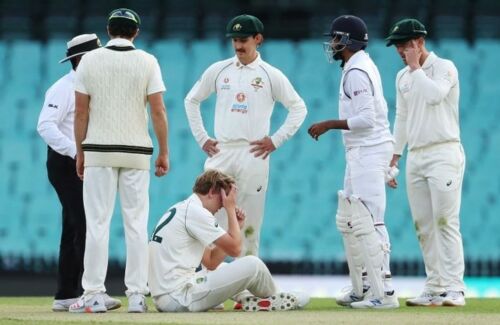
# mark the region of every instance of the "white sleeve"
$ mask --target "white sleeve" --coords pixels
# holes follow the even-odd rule
[[[407,105],[401,93],[399,86],[399,81],[401,77],[401,74],[398,74],[396,81],[396,113],[394,125],[394,135],[395,141],[394,150],[394,154],[402,155],[404,149],[407,143]]]
[[[185,106],[185,110],[192,133],[199,146],[202,147],[203,145],[209,138],[208,134],[204,126],[200,110],[200,104],[215,91],[215,73],[212,65],[211,67],[206,70],[187,95],[184,102]]]
[[[162,75],[160,67],[156,58],[153,58],[154,62],[153,65],[153,69],[148,83],[147,90],[147,95],[155,94],[156,93],[161,92],[165,92],[166,88],[162,78]]]
[[[374,126],[376,117],[374,99],[374,90],[373,85],[367,73],[358,69],[354,69],[349,71],[348,71],[344,78],[344,83],[343,88],[346,95],[350,98],[352,103],[351,107],[353,108],[352,116],[346,121],[350,130],[355,130],[368,129]]]
[[[215,217],[209,212],[202,209],[195,208],[190,210],[186,218],[186,227],[189,234],[201,242],[206,247],[222,236],[227,233],[219,226]]]
[[[277,149],[280,146],[291,137],[293,136],[302,124],[307,114],[307,109],[303,99],[299,96],[286,76],[278,70],[274,70],[275,76],[272,81],[272,93],[274,98],[283,104],[288,111],[285,121],[281,126],[271,137],[272,142]]]
[[[457,83],[458,77],[458,73],[456,68],[450,61],[438,61],[438,63],[433,65],[435,69],[434,74],[432,79],[426,75],[422,68],[416,70],[410,73],[410,75],[414,82],[414,85],[424,97],[427,103],[432,105],[439,104],[448,94],[451,88]]]
[[[72,158],[76,157],[76,145],[74,141],[63,134],[59,128],[59,124],[63,121],[67,114],[72,110],[70,96],[74,96],[74,90],[65,84],[57,84],[49,89],[46,94],[43,106],[38,120],[37,131],[46,143],[54,150],[60,154],[68,156]]]

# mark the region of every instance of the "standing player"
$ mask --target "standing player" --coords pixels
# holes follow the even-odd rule
[[[462,240],[459,225],[459,215],[462,183],[465,166],[465,156],[460,140],[458,109],[459,99],[459,85],[457,69],[451,61],[440,58],[432,52],[428,52],[425,46],[426,31],[424,25],[415,19],[403,19],[394,25],[387,39],[387,47],[394,44],[399,55],[407,66],[399,72],[396,78],[397,99],[394,132],[396,142],[391,167],[397,165],[406,144],[408,144],[408,154],[406,168],[406,178],[408,198],[426,269],[427,278],[423,293],[418,297],[406,300],[407,306],[425,306],[434,305],[461,306],[465,305],[463,276],[464,272],[464,261]],[[397,187],[395,179],[390,185]]]
[[[148,259],[145,253],[148,243],[147,226],[150,200],[148,196],[150,159],[153,151],[152,141],[148,133],[148,117],[146,106],[149,101],[153,125],[159,145],[159,153],[155,163],[157,176],[165,175],[169,167],[167,136],[167,120],[162,95],[165,90],[157,60],[151,55],[135,48],[132,42],[137,37],[140,23],[140,17],[133,10],[122,8],[111,11],[108,20],[108,33],[111,39],[105,47],[94,51],[84,56],[77,71],[75,84],[76,94],[75,136],[77,147],[77,172],[84,182],[83,194],[87,221],[87,231],[82,284],[85,293],[78,302],[70,306],[70,312],[105,312],[103,297],[106,290],[104,285],[108,261],[109,229],[117,191],[119,192],[124,225],[127,251],[125,281],[129,312],[145,312],[147,308],[144,295],[149,292],[147,285]]]
[[[290,310],[305,306],[308,302],[308,298],[288,293],[278,293],[273,279],[265,264],[256,256],[245,256],[220,268],[216,269],[227,255],[235,257],[240,255],[242,244],[241,230],[246,216],[236,206],[236,191],[235,182],[233,178],[215,170],[208,170],[198,177],[193,188],[193,194],[185,200],[174,205],[159,221],[153,233],[149,246],[149,284],[156,308],[161,312],[193,312],[206,311],[222,303],[239,292],[247,289],[255,296],[247,297],[243,302],[243,310],[254,311]],[[220,228],[213,214],[223,207],[227,213],[228,228],[227,232]],[[201,263],[213,272],[194,272]]]
[[[186,112],[193,135],[200,146],[209,156],[205,164],[205,169],[214,169],[222,171],[234,177],[239,191],[238,204],[246,213],[248,218],[243,232],[244,238],[241,256],[250,255],[258,255],[259,239],[264,210],[265,197],[268,185],[269,163],[269,155],[294,134],[301,125],[307,113],[306,106],[282,72],[262,60],[257,49],[263,42],[263,23],[257,18],[250,15],[241,15],[232,19],[227,25],[226,36],[231,38],[236,56],[226,60],[217,62],[209,67],[187,95],[185,101]],[[210,138],[204,127],[200,111],[200,104],[214,92],[217,94],[215,112],[215,139]],[[285,122],[272,136],[268,136],[270,127],[270,120],[276,100],[282,102],[289,112]],[[225,217],[218,216],[220,222],[225,223]]]
[[[48,145],[47,158],[47,169],[49,181],[56,191],[62,206],[62,224],[57,281],[57,290],[52,307],[52,311],[67,311],[70,305],[75,302],[82,293],[81,284],[85,243],[85,232],[86,226],[82,192],[83,184],[76,174],[75,164],[76,150],[73,128],[74,122],[75,100],[74,85],[75,71],[83,54],[100,47],[100,42],[96,34],[84,34],[75,37],[67,43],[66,57],[59,62],[70,61],[73,69],[50,87],[45,96],[45,101],[39,117],[37,129],[39,134]],[[119,308],[121,304],[119,300],[113,299],[106,295],[105,300],[107,309]]]
[[[342,130],[343,139],[346,150],[346,166],[343,191],[339,191],[339,205],[336,218],[337,227],[342,234],[352,283],[352,290],[347,291],[337,299],[337,303],[355,308],[398,308],[399,304],[393,289],[389,264],[390,243],[388,233],[384,223],[384,215],[386,206],[385,179],[387,169],[393,150],[393,141],[387,117],[387,106],[378,69],[365,51],[368,41],[366,24],[356,16],[344,15],[335,19],[328,34],[332,39],[324,45],[329,61],[340,60],[343,67],[339,99],[339,119],[325,121],[312,125],[308,132],[316,140],[326,131],[334,129]],[[366,295],[363,289],[362,276],[363,265],[366,269],[372,295]]]

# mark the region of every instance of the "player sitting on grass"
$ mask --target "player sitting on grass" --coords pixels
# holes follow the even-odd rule
[[[243,310],[252,311],[291,310],[305,306],[309,301],[308,297],[294,293],[279,293],[275,283],[267,267],[257,256],[245,256],[217,269],[227,255],[234,257],[239,256],[242,244],[242,236],[240,230],[243,226],[245,215],[236,205],[237,190],[233,178],[215,170],[208,170],[197,178],[191,196],[171,207],[159,221],[152,236],[149,246],[150,267],[149,272],[149,284],[154,303],[159,312],[193,312],[206,311],[222,303],[245,289],[249,290],[254,296],[245,298],[242,304]],[[221,207],[227,211],[228,227],[227,232],[218,225],[214,215]],[[214,272],[200,273],[194,272],[201,263]]]

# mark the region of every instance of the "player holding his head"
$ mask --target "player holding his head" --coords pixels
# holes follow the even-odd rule
[[[226,28],[226,36],[230,38],[236,55],[232,58],[214,63],[202,75],[185,98],[185,107],[190,126],[196,141],[208,156],[204,169],[216,169],[233,176],[239,189],[238,204],[248,215],[243,231],[243,245],[240,256],[258,255],[260,231],[264,214],[264,207],[268,181],[270,154],[292,136],[302,124],[307,112],[304,102],[283,73],[263,60],[257,50],[263,41],[264,26],[258,18],[250,15],[240,15],[230,20]],[[204,126],[200,111],[200,103],[216,92],[215,119],[215,139],[209,136]],[[269,136],[271,115],[276,101],[280,101],[289,111],[285,122],[273,135]],[[218,216],[220,223],[225,224],[225,216]]]
[[[346,166],[343,191],[339,191],[339,204],[336,219],[337,227],[343,236],[352,286],[336,299],[338,304],[355,308],[398,308],[399,304],[392,285],[389,263],[390,244],[387,230],[384,223],[384,217],[386,205],[385,180],[388,173],[388,167],[393,151],[393,138],[390,132],[387,114],[387,105],[385,100],[379,71],[365,50],[368,43],[368,32],[365,24],[358,16],[344,15],[333,20],[328,36],[332,39],[325,44],[325,51],[330,62],[341,61],[342,75],[340,86],[339,111],[339,119],[323,121],[312,125],[307,132],[316,140],[325,132],[337,129],[342,131],[346,154]],[[370,287],[368,292],[367,282],[363,286],[362,269],[366,269]]]
[[[387,39],[387,46],[395,45],[396,50],[406,65],[396,76],[396,117],[394,125],[395,148],[391,166],[397,166],[405,146],[409,145],[406,166],[406,183],[409,202],[426,269],[427,277],[423,293],[418,297],[406,300],[407,306],[427,306],[434,305],[461,306],[465,305],[463,276],[464,272],[464,259],[459,217],[462,184],[465,166],[465,156],[460,140],[459,117],[459,85],[458,72],[453,62],[439,57],[426,49],[425,40],[427,32],[423,24],[415,19],[403,19],[393,26]],[[398,183],[394,180],[388,184],[395,188]]]
[[[236,206],[237,190],[234,178],[215,170],[207,170],[197,178],[191,196],[171,207],[159,221],[152,235],[149,247],[149,285],[156,308],[161,312],[196,312],[209,310],[244,290],[248,290],[254,296],[246,297],[242,302],[243,310],[250,311],[263,310],[267,311],[296,309],[308,303],[308,297],[301,297],[297,294],[279,293],[271,275],[265,264],[256,256],[245,256],[217,269],[227,255],[235,257],[239,256],[242,248],[242,237],[241,230],[245,221],[245,214]],[[227,212],[227,232],[219,226],[214,214],[222,208]],[[195,272],[200,263],[213,272]]]

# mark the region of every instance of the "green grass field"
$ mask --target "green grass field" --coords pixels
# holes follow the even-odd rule
[[[400,300],[402,307],[396,310],[354,310],[337,306],[333,299],[314,298],[305,310],[286,312],[267,312],[251,313],[231,310],[232,302],[228,301],[226,305],[226,311],[199,313],[157,313],[152,304],[149,300],[150,311],[146,314],[127,314],[125,308],[103,314],[83,314],[55,313],[51,311],[52,297],[0,297],[0,324],[83,324],[87,323],[92,324],[225,324],[232,325],[255,324],[270,324],[274,325],[289,324],[436,324],[500,324],[500,299],[467,299],[467,306],[459,308],[445,307],[404,307],[404,300]],[[126,298],[122,298],[122,301],[126,307]]]

